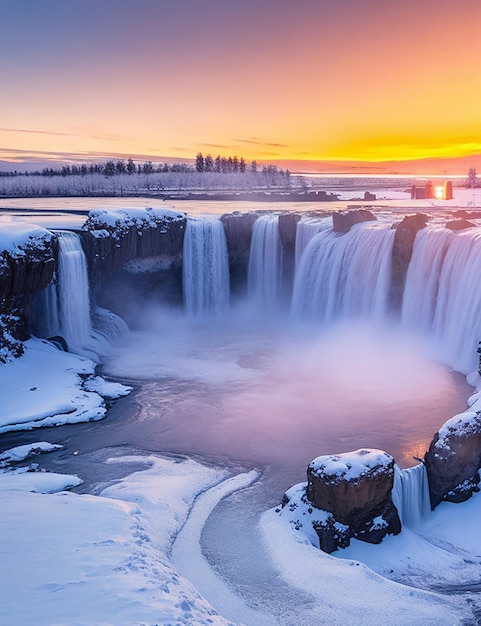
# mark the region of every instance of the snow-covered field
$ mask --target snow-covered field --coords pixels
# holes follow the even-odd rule
[[[63,491],[82,482],[78,477],[41,471],[42,457],[52,446],[42,441],[2,454],[0,480],[2,511],[0,518],[0,559],[7,566],[1,585],[0,623],[24,625],[75,624],[209,624],[242,623],[250,625],[285,623],[280,618],[258,613],[234,596],[208,565],[200,550],[200,533],[208,515],[221,498],[257,479],[256,472],[231,476],[226,469],[208,467],[190,459],[162,458],[157,456],[117,458],[109,462],[145,464],[145,469],[98,489],[99,495],[81,495]],[[459,624],[470,615],[470,597],[443,596],[392,582],[388,577],[417,585],[419,576],[432,585],[479,580],[481,556],[478,527],[481,510],[480,494],[464,505],[443,504],[419,529],[404,529],[399,537],[390,537],[377,547],[356,542],[335,557],[320,552],[272,510],[263,515],[261,526],[268,550],[280,577],[307,595],[308,601],[298,608],[299,624]],[[59,351],[42,341],[30,340],[25,355],[13,363],[2,366],[3,423],[12,422],[4,408],[13,405],[23,428],[49,413],[52,423],[68,418],[64,407],[84,404],[84,418],[102,412],[99,394],[80,391],[79,372],[91,375],[93,365],[83,358]],[[34,386],[39,393],[39,404],[32,401]],[[13,386],[13,380],[22,380],[22,389]],[[30,452],[37,453],[34,465],[29,460]],[[200,587],[204,598],[186,577]]]

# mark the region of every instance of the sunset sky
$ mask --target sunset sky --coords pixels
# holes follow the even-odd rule
[[[271,161],[302,161],[297,169],[319,169],[318,161],[399,161],[435,157],[448,158],[481,154],[481,2],[477,0],[254,0],[0,0],[0,161],[10,161],[3,169],[34,163],[43,165],[47,159],[99,161],[108,157],[160,160],[175,157],[185,161],[200,152]]]

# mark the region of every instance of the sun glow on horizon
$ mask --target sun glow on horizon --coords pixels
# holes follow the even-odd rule
[[[68,156],[92,161],[126,155],[147,159],[191,159],[198,153],[225,156],[233,154],[265,162],[283,160],[376,163],[445,158],[451,159],[481,154],[481,74],[477,67],[481,52],[478,28],[481,18],[479,0],[463,0],[455,6],[447,0],[409,0],[391,6],[380,0],[368,4],[347,0],[341,4],[301,0],[296,4],[271,0],[260,3],[250,0],[235,6],[222,0],[185,0],[181,3],[153,3],[148,0],[126,3],[110,0],[65,3],[61,0],[46,0],[50,11],[28,0],[29,10],[22,10],[21,3],[10,3],[2,16],[3,33],[0,39],[0,58],[9,58],[9,64],[0,65],[2,96],[0,103],[0,159],[18,163],[39,159],[68,160]]]

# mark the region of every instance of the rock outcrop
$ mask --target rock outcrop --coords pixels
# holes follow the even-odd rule
[[[232,295],[237,296],[242,294],[246,291],[247,285],[247,276],[250,248],[252,236],[252,227],[259,215],[253,212],[245,213],[233,212],[235,213],[222,215],[221,218],[225,231],[228,250],[231,291]]]
[[[392,252],[391,279],[390,305],[393,310],[400,310],[407,272],[412,255],[415,238],[418,231],[425,227],[428,220],[427,216],[423,214],[414,214],[406,217],[396,226]]]
[[[463,218],[464,219],[460,219],[452,220],[446,223],[446,228],[455,231],[463,230],[467,228],[475,227],[476,225],[472,222],[468,220]]]
[[[4,249],[0,251],[0,362],[22,355],[23,348],[20,342],[30,337],[29,314],[32,294],[46,287],[53,279],[57,264],[58,248],[56,237],[43,228],[11,220],[5,220],[2,224],[2,237],[0,241]]]
[[[478,491],[479,475],[478,471],[481,467],[481,413],[467,411],[448,420],[434,436],[424,460],[428,477],[431,505],[433,510],[441,501],[462,502],[468,499],[474,491]]]
[[[366,209],[355,209],[351,210],[334,212],[332,216],[333,222],[333,231],[340,233],[347,233],[353,225],[368,221],[375,221],[377,218],[372,212]]]
[[[296,508],[304,509],[305,518],[303,523],[309,521],[318,537],[321,550],[331,553],[338,548],[349,545],[350,539],[354,538],[370,543],[379,543],[386,534],[398,534],[401,529],[400,519],[391,497],[394,479],[394,458],[380,450],[362,449],[351,453],[322,456],[315,459],[308,465],[306,489],[301,493],[300,502],[293,502],[292,493],[287,492],[283,503],[284,507],[289,506],[292,512],[297,513]]]
[[[91,211],[87,220],[83,227],[83,244],[88,260],[91,275],[95,282],[101,278],[103,282],[108,281],[115,270],[120,268],[133,259],[154,256],[164,256],[172,258],[181,256],[187,216],[172,210],[134,209],[110,211],[102,210]]]

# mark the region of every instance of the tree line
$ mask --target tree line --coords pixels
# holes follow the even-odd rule
[[[195,158],[195,168],[197,172],[235,173],[245,173],[249,171],[254,174],[262,172],[262,174],[273,175],[290,176],[290,171],[279,169],[274,165],[263,165],[260,170],[256,160],[251,161],[249,165],[243,157],[239,158],[236,156],[222,157],[218,155],[214,158],[209,153],[205,157],[200,151]]]
[[[98,174],[108,177],[119,175],[174,173],[212,172],[229,174],[234,173],[242,174],[248,172],[255,174],[260,173],[270,176],[290,176],[289,170],[280,170],[274,165],[264,165],[260,169],[255,159],[248,164],[244,158],[235,156],[223,157],[219,155],[214,158],[209,154],[204,157],[202,153],[197,153],[194,166],[188,163],[179,163],[169,164],[165,163],[155,164],[151,161],[136,164],[132,159],[109,160],[104,163],[78,164],[65,165],[60,168],[48,167],[32,172],[13,170],[0,173],[0,177],[31,176],[53,177],[58,176],[84,176]]]

